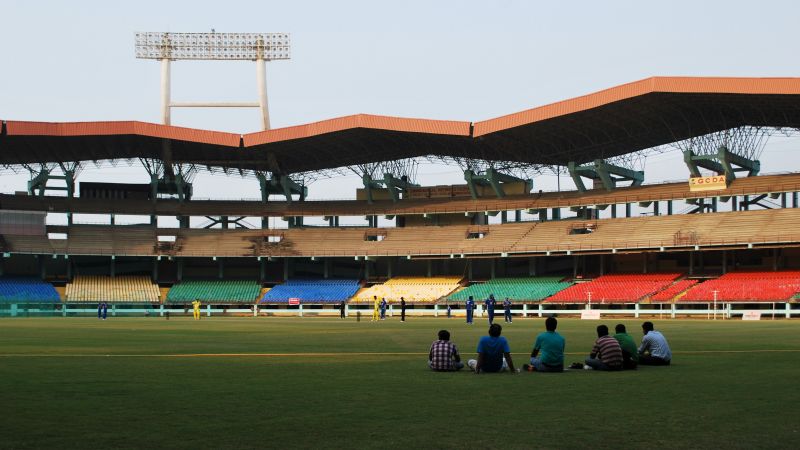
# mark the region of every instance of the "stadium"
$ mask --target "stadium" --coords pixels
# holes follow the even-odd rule
[[[371,308],[375,295],[393,305],[405,297],[411,315],[438,315],[446,304],[461,314],[468,295],[513,299],[516,315],[573,314],[592,308],[619,314],[717,315],[735,316],[749,310],[789,318],[800,313],[794,300],[800,291],[800,235],[796,230],[800,177],[795,173],[759,174],[760,162],[752,158],[756,137],[768,130],[793,130],[800,126],[800,79],[688,78],[655,77],[506,116],[474,123],[360,115],[242,135],[138,122],[41,123],[4,120],[0,142],[1,163],[32,172],[26,191],[0,196],[3,263],[3,311],[9,315],[90,315],[100,300],[112,304],[112,315],[181,313],[191,301],[201,300],[206,314],[335,315],[344,301],[349,314]],[[262,180],[261,201],[192,200],[189,174],[198,170],[252,175]],[[646,173],[625,166],[626,156],[683,141],[687,182],[644,184]],[[291,178],[346,167],[363,169],[364,186],[356,189],[354,201],[304,200],[309,188]],[[153,177],[151,184],[83,183],[75,176],[83,163],[138,159]],[[419,186],[407,177],[409,161],[421,157],[470,162],[461,185]],[[564,167],[577,189],[537,192],[534,179],[523,179],[496,167],[545,167]],[[79,224],[71,219],[79,213],[108,217],[107,224]],[[150,217],[149,223],[114,225],[125,215]],[[341,217],[362,217],[363,225],[339,226]],[[66,215],[66,225],[47,225],[49,214]],[[164,215],[177,218],[178,228],[158,227]],[[282,218],[287,227],[269,228],[271,218]],[[199,217],[209,219],[203,228],[192,227]]]
[[[0,125],[0,412],[0,448],[538,448],[717,448],[791,448],[795,445],[800,311],[800,176],[794,155],[800,122],[800,78],[717,69],[732,76],[653,76],[591,89],[596,79],[564,77],[581,94],[499,111],[510,103],[460,91],[478,106],[476,117],[434,115],[432,101],[411,104],[411,114],[358,113],[324,116],[324,96],[300,103],[308,120],[286,124],[279,106],[269,116],[266,63],[290,58],[288,33],[217,33],[135,32],[135,57],[160,64],[160,121],[144,120],[134,107],[109,101],[76,101],[66,107],[97,115],[59,121],[38,99],[22,106],[11,70],[1,74]],[[257,102],[185,102],[172,100],[172,63],[181,60],[255,63]],[[641,358],[658,356],[644,342],[650,331],[669,340],[667,366],[608,371],[591,366],[604,327],[628,330]],[[216,120],[235,108],[257,108],[259,131],[230,131],[231,118],[218,127],[173,125],[172,109],[213,108]],[[561,369],[552,375],[537,365],[539,338],[554,322],[564,340]],[[482,343],[502,323],[504,373],[488,374]],[[434,347],[445,331],[465,369],[437,371]],[[390,91],[403,82],[422,87],[439,76],[430,68],[404,80],[388,76],[378,84]],[[338,10],[326,15],[373,39],[359,22]],[[377,24],[415,23],[413,7]],[[519,98],[540,86],[514,86],[514,74],[500,74]],[[455,70],[464,70],[436,44],[424,42]],[[426,4],[437,31],[449,16]],[[14,56],[15,44],[0,28],[0,46]],[[768,150],[775,140],[788,144],[789,157]],[[118,69],[119,86],[142,75]],[[127,7],[132,22],[153,23]],[[322,23],[305,12],[299,24]],[[301,67],[287,83],[302,85]],[[311,75],[330,76],[319,62]],[[441,109],[455,112],[469,103],[455,103]],[[488,297],[497,298],[497,313],[489,311]],[[498,48],[497,60],[513,59]],[[165,3],[165,16],[179,13]],[[450,37],[434,33],[447,46]]]

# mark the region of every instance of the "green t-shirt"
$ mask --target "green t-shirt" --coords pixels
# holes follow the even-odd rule
[[[638,349],[632,337],[626,333],[618,333],[613,336],[619,343],[623,351],[629,353],[632,360],[638,362]]]
[[[551,366],[563,365],[564,358],[565,340],[559,333],[547,331],[538,335],[534,345],[534,349],[539,349],[541,353],[540,356],[542,363]]]

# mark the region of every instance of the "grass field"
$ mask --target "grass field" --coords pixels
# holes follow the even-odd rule
[[[794,447],[800,437],[800,391],[800,321],[654,321],[669,340],[674,353],[673,366],[620,373],[572,371],[561,374],[510,374],[432,373],[426,367],[427,351],[439,328],[449,329],[464,358],[474,357],[475,343],[488,328],[483,321],[471,327],[456,319],[413,319],[404,324],[395,319],[380,323],[318,318],[206,318],[198,322],[183,318],[112,318],[104,322],[86,318],[0,319],[0,448],[163,448],[364,447],[469,448],[596,447],[606,448],[687,447]],[[592,346],[596,322],[562,319],[558,328],[567,340],[567,362],[581,361]],[[542,319],[519,319],[503,328],[518,367],[527,360],[534,336],[544,328]],[[640,321],[622,320],[638,342],[641,337]],[[612,327],[619,320],[602,320]]]

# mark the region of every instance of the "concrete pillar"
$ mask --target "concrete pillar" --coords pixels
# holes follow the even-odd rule
[[[43,281],[45,279],[47,275],[46,266],[46,261],[47,261],[44,255],[37,255],[38,263],[39,265],[40,277]]]
[[[221,257],[217,259],[218,267],[218,278],[223,280],[224,276],[224,261]]]
[[[157,283],[158,279],[158,258],[154,258],[153,260],[152,273],[152,280]]]
[[[473,260],[468,260],[467,265],[467,276],[468,280],[472,280],[473,278]]]
[[[744,211],[748,211],[749,209],[749,197],[748,195],[744,195],[743,198],[742,210]]]
[[[177,281],[181,281],[183,272],[184,262],[183,258],[180,258],[176,259],[176,277]]]
[[[625,216],[626,218],[630,218],[631,216],[631,205],[630,203],[626,203],[625,206]]]
[[[611,218],[616,218],[617,216],[617,205],[615,204],[611,204],[613,205],[610,205],[611,214]]]
[[[673,200],[668,200],[667,203],[667,215],[672,215],[673,213]]]
[[[528,260],[528,270],[529,276],[535,276],[537,275],[536,264],[537,261],[535,257],[529,257]]]
[[[365,278],[367,278],[367,279],[371,277],[371,271],[370,262],[366,259],[365,259],[363,264],[364,266],[364,270]]]
[[[717,212],[718,210],[718,199],[717,197],[713,197],[711,200],[711,209],[713,212]]]
[[[605,274],[605,264],[606,256],[601,254],[600,256],[599,254],[600,261],[599,268],[600,274],[601,276]]]
[[[326,279],[330,278],[330,270],[331,268],[330,259],[326,258],[324,259],[323,260],[323,266],[324,278]]]
[[[491,259],[490,262],[490,278],[493,279],[496,277],[496,259]]]
[[[723,250],[722,253],[722,273],[723,275],[727,273],[727,261],[728,257],[727,250]]]
[[[394,257],[388,257],[387,260],[387,277],[392,279],[393,275],[394,261]]]
[[[115,277],[115,256],[112,255],[110,259],[109,271],[112,278]]]
[[[731,199],[731,210],[733,211],[737,211],[738,207],[738,199],[736,196],[732,196]]]
[[[573,278],[577,277],[578,273],[578,260],[577,256],[573,256],[572,261],[573,259]]]
[[[506,222],[507,224],[507,211],[501,211],[500,213],[501,223],[505,224]]]
[[[658,201],[654,201],[653,204],[653,215],[655,216],[659,216],[660,214],[659,207],[659,203]]]
[[[432,277],[433,273],[433,269],[432,264],[433,266],[433,260],[429,259],[427,261],[427,277]]]
[[[259,259],[259,281],[263,283],[265,279],[266,275],[266,260],[262,259]]]
[[[648,253],[642,253],[643,259],[643,274],[647,274],[648,272],[648,261],[649,263]]]
[[[694,252],[690,251],[689,254],[689,274],[690,276],[694,274]]]
[[[521,222],[522,220],[522,211],[520,210],[515,210],[515,221],[517,222]]]
[[[798,208],[798,192],[793,192],[792,195],[792,202],[793,208]]]
[[[285,281],[289,279],[290,273],[290,262],[289,258],[284,258],[283,261],[283,280]]]
[[[552,208],[552,212],[551,210],[553,220],[559,220],[561,217],[560,212],[560,208]]]
[[[781,208],[786,208],[787,206],[787,193],[784,192],[780,194],[781,202]]]

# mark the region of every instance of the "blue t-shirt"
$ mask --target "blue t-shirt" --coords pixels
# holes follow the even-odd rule
[[[510,353],[510,347],[505,337],[501,336],[497,337],[483,336],[479,341],[476,352],[484,354],[484,361],[481,370],[487,372],[497,372],[501,370],[503,361],[503,353]]]
[[[547,331],[540,334],[537,337],[534,345],[534,349],[539,349],[540,353],[539,357],[543,363],[549,366],[554,366],[563,365],[564,358],[565,340],[559,333]]]
[[[488,311],[494,311],[496,302],[495,300],[491,298],[487,298],[485,301],[485,305]]]

